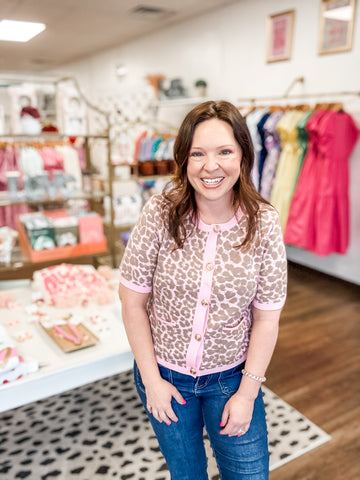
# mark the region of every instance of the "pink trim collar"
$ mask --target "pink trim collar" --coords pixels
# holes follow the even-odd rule
[[[213,231],[222,232],[230,230],[232,228],[239,223],[240,219],[243,217],[243,213],[241,209],[242,208],[239,208],[235,215],[227,222],[226,223],[212,224],[208,224],[204,223],[199,217],[197,224],[197,227],[202,231],[209,232]]]

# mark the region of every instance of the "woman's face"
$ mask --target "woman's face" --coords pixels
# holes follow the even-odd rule
[[[232,203],[233,187],[240,175],[240,165],[242,157],[242,152],[240,147],[234,136],[232,128],[227,122],[217,119],[211,119],[203,122],[198,125],[195,130],[187,164],[187,173],[188,179],[195,191],[195,198],[197,202],[205,201],[209,202],[222,201]]]

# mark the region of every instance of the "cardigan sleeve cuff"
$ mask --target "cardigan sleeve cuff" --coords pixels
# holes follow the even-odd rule
[[[277,302],[265,303],[261,303],[255,299],[253,300],[252,305],[256,308],[262,310],[276,310],[280,309],[284,306],[286,299],[286,297],[284,297],[281,301]]]
[[[121,275],[120,274],[119,279],[120,283],[124,285],[126,287],[130,289],[139,293],[150,293],[152,290],[152,286],[141,286],[137,285],[132,282],[127,280]]]

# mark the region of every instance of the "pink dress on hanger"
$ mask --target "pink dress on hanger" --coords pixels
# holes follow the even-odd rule
[[[323,126],[324,130],[319,146],[319,165],[324,174],[320,177],[316,192],[315,215],[315,229],[316,233],[314,250],[317,255],[328,255],[332,253],[345,254],[348,247],[349,241],[349,158],[358,138],[359,131],[352,117],[345,112],[333,112],[326,119]]]
[[[349,241],[349,204],[348,183],[349,169],[348,160],[351,152],[355,145],[358,134],[358,130],[351,116],[344,112],[339,113],[329,110],[318,110],[309,119],[306,126],[309,134],[309,144],[308,149],[291,204],[284,238],[286,243],[307,249],[318,255],[328,255],[332,253],[346,253]]]

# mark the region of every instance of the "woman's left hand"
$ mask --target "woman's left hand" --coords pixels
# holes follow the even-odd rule
[[[220,431],[220,435],[237,436],[244,435],[249,429],[253,413],[254,405],[254,400],[246,397],[238,392],[232,396],[226,404],[224,408],[221,420],[220,427],[224,427]]]

